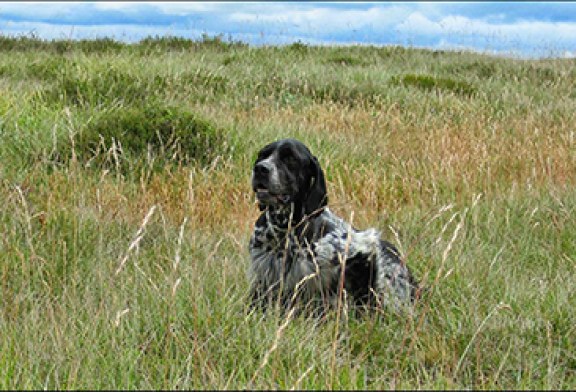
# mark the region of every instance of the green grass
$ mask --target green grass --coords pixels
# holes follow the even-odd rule
[[[438,52],[397,47],[316,47],[298,43],[284,47],[253,47],[215,37],[195,41],[155,37],[130,46],[109,40],[47,42],[32,37],[0,38],[0,389],[55,389],[271,389],[576,389],[576,296],[576,164],[575,111],[576,63],[572,60],[514,60],[461,52]],[[364,318],[333,314],[326,321],[247,313],[247,242],[258,211],[249,187],[249,172],[259,147],[279,137],[297,137],[308,144],[325,169],[332,209],[361,228],[374,226],[401,249],[410,267],[430,290],[409,315],[379,314]],[[115,156],[112,140],[119,140],[125,155]],[[103,140],[107,148],[95,149],[94,140]]]

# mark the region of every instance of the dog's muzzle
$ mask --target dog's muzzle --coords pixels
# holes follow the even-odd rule
[[[270,176],[273,170],[270,163],[264,161],[258,163],[254,166],[252,180],[252,187],[259,202],[266,205],[275,204],[286,204],[291,200],[289,195],[275,189],[271,184]]]

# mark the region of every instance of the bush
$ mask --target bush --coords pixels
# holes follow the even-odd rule
[[[170,164],[189,164],[195,162],[205,165],[219,154],[224,152],[225,144],[222,134],[216,127],[192,113],[176,107],[165,107],[151,104],[144,107],[124,107],[107,112],[102,117],[91,123],[75,137],[74,151],[78,159],[85,164],[113,168],[120,168],[123,172],[144,166],[150,167],[155,170]],[[68,143],[59,156],[70,157],[72,145]]]
[[[447,91],[470,97],[476,94],[476,88],[469,83],[446,78],[440,78],[428,75],[420,75],[408,74],[401,77],[392,77],[392,83],[407,86],[413,86],[425,91]]]

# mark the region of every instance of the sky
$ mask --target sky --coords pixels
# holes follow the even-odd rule
[[[245,2],[90,2],[0,2],[0,36],[34,36],[44,39],[93,39],[106,37],[125,42],[136,42],[148,36],[175,36],[198,39],[204,34],[211,36],[223,35],[223,39],[239,40],[254,45],[281,45],[296,42],[319,45],[398,45],[439,50],[472,50],[484,53],[530,58],[559,57],[576,58],[576,2],[437,2]]]

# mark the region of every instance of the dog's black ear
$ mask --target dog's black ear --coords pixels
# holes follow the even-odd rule
[[[327,205],[328,201],[326,184],[323,172],[316,157],[312,157],[310,164],[310,172],[311,174],[309,188],[307,195],[304,201],[304,211],[306,215],[309,215],[319,213]]]

